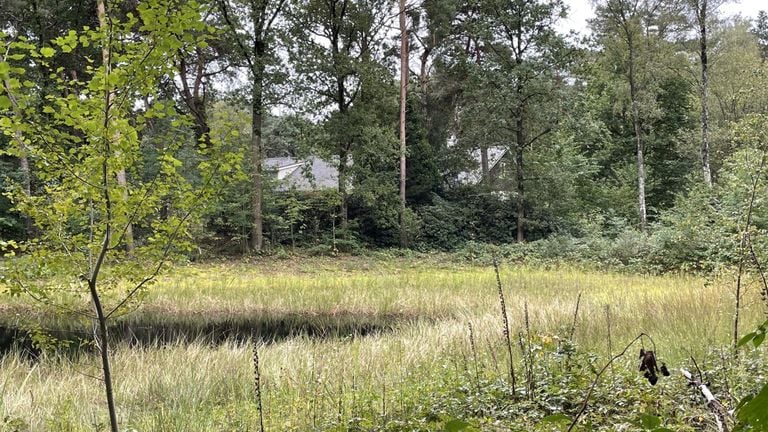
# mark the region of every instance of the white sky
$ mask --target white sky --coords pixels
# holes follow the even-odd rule
[[[593,8],[591,0],[564,0],[569,7],[569,17],[561,21],[559,27],[565,32],[573,30],[583,34],[588,32],[587,25],[587,20],[594,17]],[[765,0],[736,0],[722,5],[718,10],[718,14],[722,16],[732,16],[740,14],[745,17],[755,18],[760,10],[768,10],[768,2]]]

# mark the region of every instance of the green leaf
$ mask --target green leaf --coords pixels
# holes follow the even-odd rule
[[[639,423],[643,428],[647,430],[651,430],[660,426],[661,424],[661,419],[656,416],[648,414],[643,414],[639,419]]]
[[[740,347],[744,345],[750,341],[756,336],[756,332],[752,332],[744,336],[738,341],[737,346]]]
[[[570,422],[572,421],[572,419],[565,415],[561,413],[557,413],[559,414],[555,414],[547,416],[541,419],[541,422],[555,423]]]
[[[4,95],[0,95],[0,110],[3,110],[10,109],[12,105],[11,101],[8,97]]]
[[[459,432],[465,430],[471,426],[469,423],[459,420],[454,419],[446,423],[444,427],[444,432]]]
[[[737,418],[742,422],[750,425],[752,431],[768,431],[768,384],[765,384],[757,395],[753,398],[749,400],[740,407],[737,412]]]
[[[753,339],[752,342],[754,347],[759,347],[762,343],[764,340],[766,336],[766,334],[761,332],[762,333],[758,333]]]
[[[44,47],[40,49],[40,52],[44,57],[49,58],[56,54],[56,50],[50,47]]]
[[[741,400],[736,408],[737,411],[743,406],[753,399],[754,399],[754,395],[748,395]]]

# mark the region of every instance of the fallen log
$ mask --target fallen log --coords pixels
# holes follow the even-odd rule
[[[721,403],[717,400],[709,389],[708,384],[703,382],[700,378],[693,375],[688,371],[684,369],[681,369],[681,373],[688,381],[690,385],[698,388],[706,400],[707,406],[714,415],[717,426],[719,432],[729,432],[728,426],[726,421],[727,419],[727,413]]]

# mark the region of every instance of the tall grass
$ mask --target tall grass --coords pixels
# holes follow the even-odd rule
[[[289,330],[303,326],[341,330],[327,333],[288,331],[283,338],[262,338],[258,345],[265,430],[304,430],[332,428],[340,422],[358,422],[362,429],[373,428],[387,417],[408,416],[413,410],[429,405],[428,394],[448,377],[460,376],[479,355],[482,368],[478,374],[504,374],[506,357],[499,319],[495,274],[491,268],[465,267],[436,269],[429,265],[387,261],[330,263],[322,260],[315,269],[302,264],[279,265],[266,269],[242,263],[195,266],[179,270],[159,281],[138,311],[124,318],[124,322],[139,327],[183,325],[185,330],[193,333],[211,322],[258,325],[271,320]],[[711,347],[728,345],[734,300],[727,281],[709,282],[690,276],[632,276],[564,268],[553,271],[523,267],[501,267],[512,334],[523,330],[523,306],[527,301],[531,330],[537,340],[564,338],[571,332],[576,297],[582,292],[573,340],[583,348],[606,357],[609,351],[605,307],[610,305],[611,337],[615,345],[622,345],[641,332],[651,334],[669,365],[692,356],[706,357]],[[169,344],[157,342],[137,347],[125,342],[117,344],[113,356],[120,424],[141,431],[191,431],[258,430],[259,412],[253,396],[252,343],[247,337],[211,341],[202,331]],[[12,352],[0,360],[0,416],[24,420],[32,430],[91,431],[107,420],[101,397],[97,359],[86,355],[74,359],[50,354],[33,363]],[[742,316],[747,327],[760,319],[760,307],[755,303],[747,306]],[[356,331],[367,323],[381,323],[363,336]],[[467,327],[471,325],[475,351],[471,351]],[[15,302],[5,310],[19,310],[28,306]]]

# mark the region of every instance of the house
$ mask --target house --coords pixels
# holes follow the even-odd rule
[[[335,165],[316,156],[311,156],[305,159],[301,159],[290,157],[280,157],[268,158],[263,161],[263,166],[264,170],[275,174],[278,182],[276,190],[280,191],[295,190],[305,192],[331,189],[338,190],[338,170]]]
[[[489,184],[494,185],[507,177],[510,163],[514,163],[511,159],[511,155],[506,146],[492,146],[487,148],[487,153],[486,153],[488,170]],[[484,174],[483,163],[484,155],[480,149],[475,149],[470,152],[470,156],[473,163],[473,168],[466,171],[459,172],[456,177],[459,184],[468,185],[479,185],[483,180]]]

